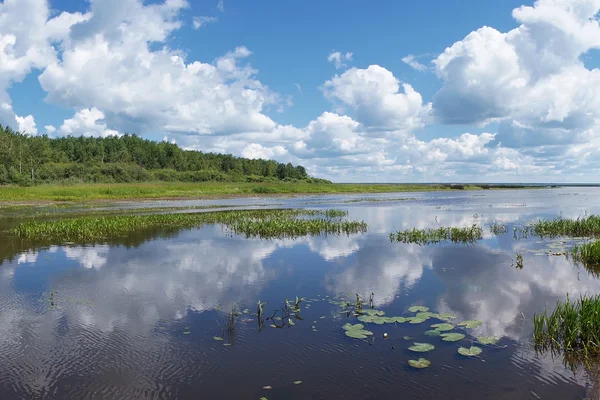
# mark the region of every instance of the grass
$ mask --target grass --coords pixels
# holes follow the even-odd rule
[[[575,351],[586,355],[600,355],[600,296],[596,295],[592,297],[582,296],[577,301],[571,301],[567,295],[567,300],[558,302],[553,312],[548,316],[546,312],[540,315],[534,315],[534,341],[537,347],[550,348],[568,352]]]
[[[520,229],[522,234],[525,238],[528,234],[533,234],[542,237],[556,237],[560,236],[577,237],[600,236],[600,216],[594,215],[589,215],[591,216],[574,219],[565,219],[561,217],[553,220],[540,220],[528,226]]]
[[[32,202],[49,201],[53,202],[70,201],[124,200],[145,199],[226,197],[235,196],[269,194],[318,194],[351,193],[381,193],[423,191],[458,190],[473,190],[484,189],[480,185],[422,184],[338,184],[291,182],[261,183],[234,183],[216,182],[194,183],[157,182],[153,183],[106,184],[42,185],[29,187],[9,186],[0,186],[0,202]],[[504,188],[499,185],[490,188]]]
[[[390,241],[393,241],[405,243],[415,243],[420,245],[424,245],[449,241],[456,243],[470,244],[482,239],[482,228],[475,224],[471,226],[463,228],[451,227],[442,227],[435,229],[430,229],[426,230],[413,228],[412,230],[399,231],[395,233],[390,233]]]
[[[337,210],[315,210],[285,209],[283,210],[241,210],[199,213],[184,213],[71,218],[52,221],[35,221],[25,222],[12,229],[12,234],[22,239],[67,242],[83,242],[122,236],[128,233],[146,229],[165,228],[191,228],[205,224],[223,224],[236,234],[242,234],[248,237],[273,238],[296,237],[310,235],[335,234],[348,234],[366,231],[366,222],[346,221],[340,218],[348,212]]]
[[[600,241],[592,241],[594,242],[585,243],[580,245],[576,245],[572,248],[571,253],[573,260],[588,265],[600,265]]]

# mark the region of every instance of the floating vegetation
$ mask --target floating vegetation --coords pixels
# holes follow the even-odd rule
[[[523,257],[521,253],[516,253],[516,265],[514,261],[513,262],[512,266],[513,266],[518,269],[523,269],[524,265],[523,264]]]
[[[441,336],[443,341],[450,342],[454,342],[459,341],[465,338],[465,335],[460,333],[442,333]]]
[[[555,310],[549,315],[545,312],[540,315],[534,314],[534,341],[536,346],[568,351],[579,351],[586,355],[591,354],[595,355],[600,354],[600,294],[592,297],[582,296],[577,301],[571,301],[567,295],[566,301],[558,301]]]
[[[464,321],[457,324],[457,326],[461,326],[470,329],[472,329],[480,327],[482,324],[482,322],[478,320],[466,320],[468,321]]]
[[[213,339],[213,340],[217,341],[221,341],[225,340],[223,338],[218,336],[214,336]]]
[[[477,342],[484,345],[494,345],[498,343],[499,340],[500,339],[494,336],[480,336],[478,337],[477,338]]]
[[[428,312],[429,310],[429,308],[424,306],[411,306],[408,310],[408,311],[413,313],[422,312]]]
[[[22,239],[33,240],[45,240],[65,242],[89,241],[109,238],[144,229],[171,228],[188,229],[205,224],[223,224],[235,234],[242,234],[248,237],[256,237],[265,239],[298,237],[310,235],[363,233],[367,230],[366,222],[346,221],[337,218],[347,214],[347,212],[338,210],[315,210],[285,209],[283,210],[243,210],[197,213],[185,213],[92,217],[83,217],[53,221],[36,221],[24,222],[12,230],[13,234]],[[302,216],[314,218],[298,218]]]
[[[456,315],[447,313],[439,313],[441,314],[436,314],[435,318],[444,321],[449,321],[457,318]]]
[[[441,336],[441,331],[440,331],[436,329],[432,330],[429,330],[424,332],[425,335],[428,336],[434,337]]]
[[[505,225],[496,223],[493,223],[490,228],[490,232],[496,235],[501,235],[507,232],[507,228]]]
[[[296,385],[302,384],[302,381],[300,380],[296,380],[298,381],[294,381],[293,384]]]
[[[460,347],[457,352],[461,355],[468,357],[472,357],[480,355],[482,353],[482,349],[476,346],[472,346],[469,348]]]
[[[390,234],[390,241],[393,241],[405,243],[415,243],[421,245],[425,245],[449,241],[454,243],[471,244],[482,239],[482,228],[474,223],[471,227],[460,228],[454,227],[442,227],[435,229],[418,229],[414,228],[411,230],[400,231]]]
[[[408,320],[410,324],[419,324],[425,322],[428,318],[410,317],[406,319]]]
[[[422,358],[417,359],[419,360],[409,360],[408,362],[410,366],[414,368],[421,369],[428,368],[431,364],[431,362],[426,359]]]
[[[431,351],[435,349],[435,346],[431,344],[427,343],[414,342],[413,346],[407,348],[411,351],[416,352],[427,352]]]
[[[369,331],[363,329],[364,325],[360,324],[356,324],[354,325],[347,323],[342,327],[345,331],[346,336],[357,339],[366,339],[368,335],[369,336],[373,335],[373,333]]]
[[[442,324],[437,324],[431,325],[431,327],[436,329],[436,330],[441,332],[445,331],[449,331],[453,329],[454,329],[454,325],[447,323],[440,323]]]

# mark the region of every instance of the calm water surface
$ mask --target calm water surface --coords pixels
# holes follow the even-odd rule
[[[139,232],[128,237],[88,245],[27,243],[0,236],[0,399],[261,399],[502,399],[583,399],[593,383],[582,373],[565,369],[560,359],[536,355],[530,343],[533,315],[569,295],[600,293],[600,281],[561,256],[548,254],[561,251],[561,241],[513,240],[512,229],[540,217],[574,217],[600,211],[600,189],[555,189],[551,190],[422,193],[139,203],[119,207],[222,205],[288,207],[333,207],[349,210],[349,218],[368,222],[368,233],[345,237],[309,237],[292,240],[257,240],[232,235],[220,226],[205,226],[195,230]],[[423,334],[436,319],[419,324],[367,325],[374,334],[368,342],[346,337],[341,325],[358,322],[330,303],[334,297],[352,298],[356,292],[367,298],[374,292],[375,305],[389,316],[412,315],[406,310],[417,303],[434,311],[455,314],[459,320],[481,320],[483,324],[458,343],[447,343]],[[484,240],[471,246],[445,244],[429,246],[390,243],[388,233],[402,229],[444,226],[469,226],[474,223],[484,227]],[[269,314],[295,296],[308,298],[294,327],[258,329],[255,312],[257,300],[267,303],[264,313]],[[481,356],[468,359],[457,354],[458,346],[469,347],[478,335],[495,335],[501,339],[497,347],[485,347]],[[223,337],[225,312],[235,303],[241,312],[233,337],[219,342],[214,337]],[[407,349],[414,341],[435,344],[432,353],[412,353]],[[488,232],[493,220],[507,224],[510,233],[497,237]],[[432,361],[430,369],[412,370],[406,362],[421,357]],[[520,270],[511,265],[517,252],[524,255],[524,268]],[[21,218],[13,216],[0,224],[13,225]],[[363,199],[391,200],[370,202]]]

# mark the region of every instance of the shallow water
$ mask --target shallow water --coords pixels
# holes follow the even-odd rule
[[[564,368],[560,359],[537,355],[531,345],[533,315],[569,295],[600,293],[600,281],[562,256],[551,255],[566,245],[556,240],[513,240],[512,229],[540,217],[571,217],[600,212],[600,188],[536,190],[389,194],[131,203],[101,208],[206,206],[334,207],[349,210],[349,218],[368,222],[368,233],[345,237],[309,237],[292,240],[263,240],[235,237],[218,225],[174,232],[139,232],[126,238],[113,238],[109,243],[57,245],[21,242],[7,237],[0,237],[0,399],[85,399],[89,398],[166,399],[176,398],[273,399],[583,399],[591,383],[585,375]],[[437,319],[418,324],[366,325],[375,334],[367,341],[346,337],[341,325],[359,322],[341,313],[339,307],[330,303],[333,298],[355,299],[355,292],[367,299],[373,292],[376,308],[391,316],[411,316],[407,308],[418,303],[434,311],[455,314],[459,320],[482,320],[481,328],[466,330],[467,338],[454,344],[423,334]],[[469,226],[475,222],[484,228],[484,240],[470,246],[448,244],[425,246],[389,242],[389,233],[401,229],[447,226]],[[260,331],[254,313],[258,299],[267,303],[264,313],[270,315],[288,299],[307,297],[294,326],[274,330],[268,320]],[[478,335],[494,335],[502,339],[495,347],[484,346],[480,357],[466,358],[457,354],[458,346],[469,347]],[[223,336],[225,312],[235,303],[240,313],[233,338]],[[414,341],[435,344],[435,351],[414,354],[407,349]],[[431,360],[431,368],[420,370],[409,368],[407,361],[421,357]],[[508,225],[508,234],[494,237],[488,230],[494,220]],[[26,217],[15,212],[0,225],[9,227]],[[512,265],[516,253],[523,253],[524,269],[517,269]]]

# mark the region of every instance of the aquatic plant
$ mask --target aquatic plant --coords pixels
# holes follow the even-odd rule
[[[119,216],[83,217],[50,221],[36,221],[24,222],[12,230],[13,234],[22,239],[68,242],[89,241],[124,235],[131,232],[147,229],[170,228],[188,229],[206,224],[223,224],[236,234],[267,239],[329,234],[348,234],[365,232],[367,227],[365,222],[326,219],[328,214],[338,216],[345,215],[346,211],[334,210],[318,210],[284,209],[282,210],[241,210],[199,213],[183,213]],[[302,216],[311,218],[298,218]]]
[[[490,227],[490,232],[496,235],[500,235],[506,233],[507,229],[505,225],[496,223],[494,222]]]
[[[463,321],[457,324],[457,326],[465,327],[466,328],[471,329],[480,327],[482,324],[482,322],[478,320],[466,320],[468,321]]]
[[[472,346],[469,348],[460,347],[457,352],[461,355],[468,357],[472,357],[477,356],[482,353],[482,349],[476,346]]]
[[[432,244],[449,241],[454,243],[471,244],[482,239],[482,228],[474,223],[472,226],[463,228],[453,227],[442,227],[435,229],[418,229],[414,228],[410,230],[400,231],[390,234],[390,241],[394,241],[404,243],[414,243],[422,245]]]
[[[461,340],[465,338],[465,335],[460,333],[442,333],[441,336],[443,341],[450,342],[455,342]]]
[[[523,261],[523,257],[521,253],[516,253],[516,265],[514,261],[513,260],[512,266],[513,266],[518,269],[523,269],[524,266]]]
[[[355,324],[353,325],[348,323],[341,327],[344,329],[346,336],[357,339],[366,339],[368,335],[369,336],[373,335],[374,334],[370,331],[364,330],[364,325],[360,324]]]
[[[600,241],[594,241],[592,242],[586,243],[579,245],[574,246],[571,251],[571,255],[574,261],[579,262],[587,266],[600,266]]]
[[[478,337],[477,338],[477,342],[484,345],[495,345],[499,340],[500,339],[494,336],[480,336]]]
[[[577,237],[600,236],[600,215],[589,215],[591,216],[574,219],[566,219],[561,217],[551,220],[539,220],[527,226],[520,229],[520,233],[525,236],[528,234],[533,234],[542,237],[555,237],[560,236]]]
[[[427,352],[431,351],[435,349],[434,345],[428,343],[424,343],[414,342],[412,347],[407,348],[411,351],[416,352]]]
[[[411,367],[419,369],[428,368],[431,364],[432,363],[428,360],[423,358],[419,358],[418,360],[409,360],[408,362]]]
[[[542,314],[534,314],[534,341],[536,346],[553,348],[566,351],[579,351],[585,354],[600,355],[600,295],[590,296],[582,296],[577,300],[573,301],[567,296],[565,301],[558,301],[556,307],[549,316],[546,311]]]

